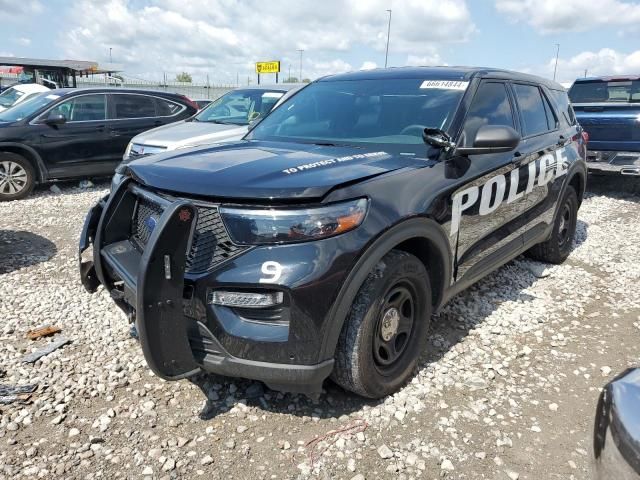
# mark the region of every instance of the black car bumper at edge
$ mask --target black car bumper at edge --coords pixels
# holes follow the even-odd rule
[[[166,199],[125,181],[92,208],[86,218],[79,244],[79,264],[82,284],[90,292],[95,292],[101,283],[121,309],[135,320],[143,352],[148,365],[159,377],[169,380],[185,378],[202,371],[263,381],[272,389],[308,393],[320,392],[323,380],[332,372],[333,359],[313,364],[295,364],[256,360],[232,355],[218,340],[207,323],[185,315],[185,265],[199,210],[192,202],[179,199]],[[143,249],[139,248],[130,240],[131,224],[123,225],[123,218],[132,218],[121,213],[123,209],[133,210],[139,197],[161,204],[163,209]],[[83,259],[90,247],[94,247],[92,260]]]

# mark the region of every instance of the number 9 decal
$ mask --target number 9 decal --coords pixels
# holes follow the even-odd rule
[[[278,262],[274,261],[267,261],[262,264],[261,271],[266,277],[260,278],[259,281],[261,283],[274,283],[278,282],[282,274],[283,269],[282,265]]]

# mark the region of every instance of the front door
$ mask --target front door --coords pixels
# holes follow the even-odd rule
[[[103,173],[104,163],[109,160],[108,151],[109,136],[107,130],[106,109],[106,94],[83,94],[63,101],[44,114],[43,118],[55,115],[63,115],[66,119],[65,123],[58,125],[49,125],[41,123],[32,126],[39,129],[38,150],[48,167],[50,175],[54,178],[58,177],[90,175]]]
[[[522,233],[518,228],[517,219],[525,209],[520,191],[523,180],[519,166],[520,154],[517,149],[510,152],[470,156],[462,184],[452,195],[452,218],[450,230],[450,240],[455,256],[454,274],[457,281],[468,274],[472,278],[481,273],[501,255],[506,255],[522,247]],[[517,110],[508,84],[502,81],[484,80],[479,86],[471,103],[458,144],[471,147],[477,131],[483,125],[504,125],[519,130]]]

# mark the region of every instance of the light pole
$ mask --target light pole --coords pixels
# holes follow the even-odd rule
[[[299,82],[303,83],[302,82],[302,57],[304,50],[305,49],[299,49],[297,50],[300,54],[299,67]]]
[[[556,55],[554,71],[553,79],[555,82],[556,78],[557,69],[559,53],[560,45],[561,44],[557,43],[555,44],[557,48]]]
[[[385,68],[387,68],[388,58],[389,46],[390,36],[391,18],[392,14],[392,10],[390,9],[385,10],[389,13],[388,24],[387,40],[386,44],[385,63]]]
[[[112,47],[109,48],[109,53],[110,63],[112,63]]]

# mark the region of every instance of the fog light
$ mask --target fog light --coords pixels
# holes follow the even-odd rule
[[[219,305],[230,307],[255,308],[261,308],[274,306],[283,303],[283,292],[273,292],[265,293],[245,292],[214,291],[210,293],[209,303]]]

